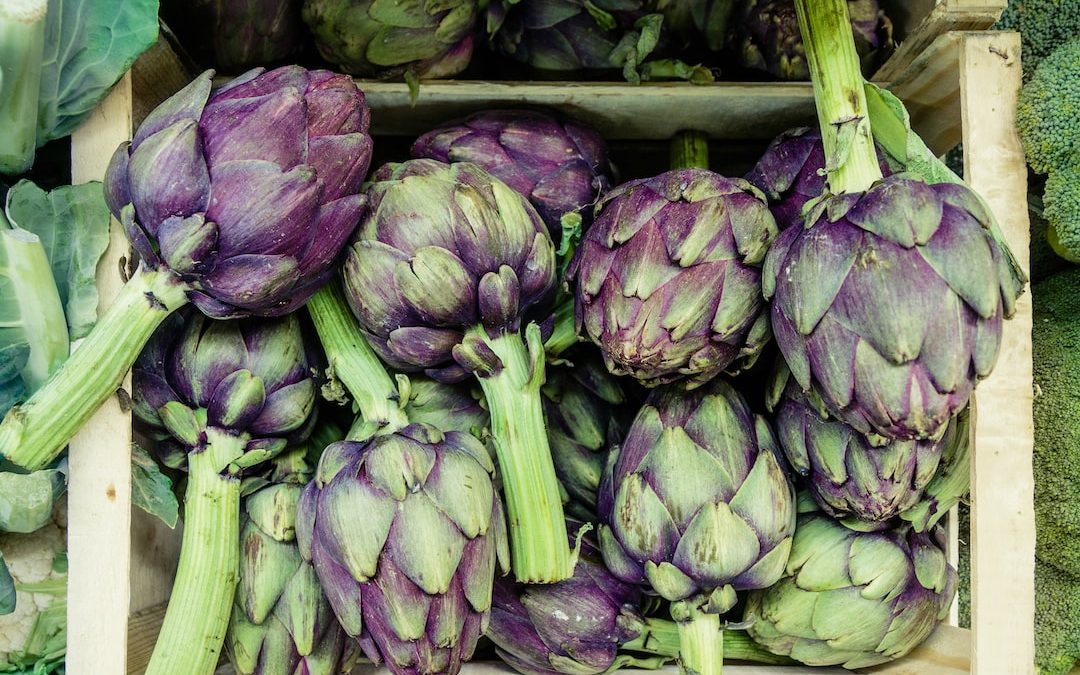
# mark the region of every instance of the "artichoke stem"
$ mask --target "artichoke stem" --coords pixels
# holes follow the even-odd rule
[[[479,378],[490,413],[492,434],[506,500],[513,572],[518,581],[524,583],[551,583],[571,578],[577,558],[569,548],[560,492],[549,447],[540,395],[543,361],[530,355],[519,333],[503,333],[493,339],[480,327],[472,330],[473,334],[483,339],[503,364],[499,373]]]
[[[321,288],[307,303],[307,308],[328,358],[333,374],[347,389],[365,422],[376,425],[381,433],[392,433],[408,425],[408,420],[398,400],[398,393],[394,382],[360,330],[347,304],[339,282],[335,279]]]
[[[642,652],[676,658],[680,653],[680,634],[678,624],[673,621],[653,617],[645,619],[642,633],[635,639],[622,645],[622,650]],[[798,665],[797,662],[787,657],[773,654],[756,643],[742,630],[725,629],[721,631],[723,647],[722,657],[728,661],[743,661],[777,665]]]
[[[244,453],[245,440],[211,428],[207,430],[208,442],[204,449],[189,452],[189,475],[185,498],[183,539],[177,574],[163,624],[146,675],[211,675],[216,669],[225,636],[239,573],[239,524],[241,481],[226,472],[226,467]]]
[[[25,172],[32,166],[37,145],[38,102],[41,83],[47,4],[46,0],[17,0],[0,4],[0,125],[0,174],[17,174]]]
[[[679,663],[682,675],[721,675],[724,655],[724,646],[723,631],[718,614],[710,613],[694,610],[689,620],[677,622],[680,645]]]
[[[154,331],[169,314],[187,303],[186,291],[190,288],[168,269],[152,270],[142,266],[123,288],[89,334],[61,367],[23,404],[12,409],[0,425],[0,456],[29,470],[40,470],[56,457],[72,437],[121,385],[123,378]]]
[[[550,358],[555,359],[561,356],[561,354],[578,343],[579,339],[575,325],[575,312],[574,299],[572,295],[564,295],[555,310],[553,332],[545,343],[545,350]]]
[[[709,169],[709,160],[708,137],[704,132],[690,130],[677,133],[671,142],[670,153],[670,169],[677,169],[696,168],[703,169]]]
[[[846,0],[796,0],[795,5],[811,77],[825,154],[828,185],[833,194],[863,192],[882,178],[870,126],[868,105],[858,55],[856,51]]]

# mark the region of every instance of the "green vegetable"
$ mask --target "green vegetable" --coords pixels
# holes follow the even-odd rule
[[[179,503],[173,488],[172,480],[160,470],[158,463],[142,448],[137,444],[132,444],[132,503],[147,513],[159,519],[170,528],[174,528],[179,518]]]
[[[1076,576],[1080,576],[1080,423],[1080,331],[1080,269],[1068,269],[1033,286],[1034,316],[1033,326],[1034,374],[1037,395],[1034,400],[1035,441],[1034,458],[1037,555],[1042,561],[1056,566]]]
[[[1040,63],[1062,44],[1080,34],[1080,5],[1073,0],[1011,0],[995,27],[1000,30],[1020,31],[1022,40],[1022,60],[1025,76],[1028,77]]]
[[[66,585],[67,561],[65,553],[65,514],[61,507],[55,511],[53,521],[32,534],[0,534],[0,569],[6,561],[18,597],[13,613],[0,617],[0,673],[18,673],[22,675],[46,675],[63,671],[66,642]],[[0,604],[4,603],[5,594],[3,576],[0,571]]]
[[[36,115],[41,76],[41,61],[44,44],[47,0],[5,0],[0,6],[0,173],[15,174],[24,172],[32,166],[36,145]]]
[[[1064,572],[1049,564],[1037,560],[1035,570],[1035,662],[1039,675],[1065,675],[1073,670],[1074,665],[1080,660],[1080,579]]]

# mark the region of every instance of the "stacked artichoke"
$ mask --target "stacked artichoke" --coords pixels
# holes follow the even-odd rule
[[[249,73],[215,89],[209,72],[157,109],[114,158],[105,190],[143,262],[118,310],[100,322],[94,356],[113,343],[135,352],[154,333],[135,366],[134,410],[163,464],[187,475],[184,546],[177,584],[149,672],[210,675],[223,644],[239,673],[316,673],[347,671],[359,653],[399,675],[456,674],[487,634],[506,663],[524,673],[598,674],[621,665],[656,667],[676,659],[688,673],[717,675],[725,658],[863,667],[902,657],[926,638],[949,609],[956,584],[936,523],[967,491],[968,427],[965,409],[977,381],[989,373],[1021,283],[980,199],[961,183],[925,181],[903,157],[877,155],[863,102],[819,86],[822,135],[793,130],[774,143],[747,179],[710,171],[707,138],[690,130],[674,140],[671,166],[617,185],[602,137],[581,122],[538,111],[492,110],[440,126],[417,139],[411,159],[384,164],[365,180],[372,146],[363,94],[344,76],[290,67]],[[447,67],[470,42],[476,6],[466,3],[309,2],[307,18],[345,10],[365,30],[346,35],[357,72],[390,65],[416,73]],[[63,398],[109,388],[111,378],[61,375],[0,426],[0,448],[13,459],[47,460],[35,434],[61,446],[78,423],[59,425]],[[607,6],[563,1],[561,15],[507,2],[502,9],[534,49],[620,11],[640,22],[650,3],[613,1]],[[864,91],[849,22],[822,21],[846,10],[845,0],[798,0],[798,18],[811,55],[826,41],[851,44],[828,57],[846,60],[847,92]],[[721,23],[725,3],[699,3],[680,16],[685,30]]]

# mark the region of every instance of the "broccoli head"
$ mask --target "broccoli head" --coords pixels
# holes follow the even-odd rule
[[[1049,224],[1048,240],[1056,253],[1067,260],[1076,263],[1080,262],[1080,164],[1071,164],[1059,168],[1050,173],[1046,183],[1043,200],[1044,208],[1043,215]]]
[[[1012,30],[1021,32],[1022,48],[1022,59],[1025,76],[1029,76],[1040,63],[1060,46],[1080,33],[1080,4],[1074,0],[1012,0],[995,27],[1001,30]]]
[[[1033,285],[1034,318],[1033,325],[1034,373],[1037,394],[1034,401],[1035,442],[1034,455],[1037,557],[1080,578],[1080,422],[1080,292],[1080,268],[1071,267]]]
[[[1080,579],[1066,573],[1045,562],[1037,561],[1035,575],[1035,634],[1036,664],[1039,675],[1067,675],[1080,658]]]
[[[1029,165],[1038,173],[1047,174],[1080,161],[1080,38],[1074,38],[1043,60],[1021,92],[1017,110],[1017,125]]]

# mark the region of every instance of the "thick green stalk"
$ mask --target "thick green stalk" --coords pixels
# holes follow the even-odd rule
[[[846,0],[796,0],[795,4],[811,77],[826,159],[826,168],[830,190],[834,194],[863,192],[882,177],[875,151],[859,58],[855,46]]]
[[[0,5],[0,173],[13,175],[24,172],[32,166],[37,143],[36,138],[47,3],[46,0],[4,0]]]
[[[672,657],[677,657],[680,652],[680,638],[678,624],[673,621],[655,618],[646,618],[641,636],[621,646],[623,650],[638,651]],[[742,630],[725,629],[721,631],[723,646],[723,658],[727,661],[744,661],[777,665],[798,665],[795,661],[787,657],[773,654],[757,644]]]
[[[186,303],[188,286],[169,270],[151,270],[141,266],[124,287],[87,337],[48,381],[23,404],[12,409],[0,425],[0,456],[29,470],[39,470],[51,462],[80,428],[120,386],[125,375],[154,331],[167,316]]]
[[[670,169],[696,168],[709,169],[708,136],[702,132],[690,130],[677,133],[671,142],[670,151]]]
[[[68,330],[64,311],[50,265],[40,239],[32,233],[22,229],[3,229],[7,219],[0,212],[0,278],[5,280],[4,288],[0,290],[0,330],[18,334],[30,347],[29,359],[20,374],[31,393],[42,386],[67,358],[70,346]]]
[[[569,548],[559,488],[549,447],[540,395],[544,367],[542,354],[531,354],[518,333],[506,333],[491,339],[481,327],[469,331],[472,335],[483,340],[502,362],[502,369],[496,374],[479,378],[490,413],[492,433],[506,500],[511,549],[512,567],[517,581],[525,583],[551,583],[570,578],[576,563],[576,557]]]
[[[345,386],[366,423],[377,425],[380,433],[391,433],[408,425],[408,420],[398,400],[398,392],[394,382],[360,330],[356,320],[346,303],[345,297],[338,281],[334,279],[317,292],[307,303],[307,308],[325,351],[334,376]]]
[[[555,310],[553,331],[545,343],[545,350],[550,358],[557,358],[564,352],[578,343],[579,339],[575,326],[575,301],[573,295],[563,295]]]
[[[724,655],[723,631],[719,615],[700,611],[693,611],[689,620],[677,623],[680,645],[679,661],[681,672],[685,675],[721,675]]]
[[[239,524],[241,481],[227,472],[227,467],[244,453],[245,439],[212,428],[207,430],[208,443],[204,450],[189,452],[189,471],[184,510],[184,528],[180,560],[167,611],[146,675],[211,675],[216,669],[224,639],[239,574]]]

